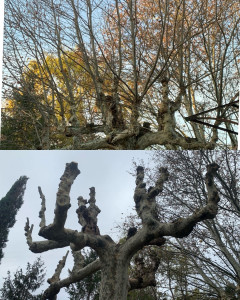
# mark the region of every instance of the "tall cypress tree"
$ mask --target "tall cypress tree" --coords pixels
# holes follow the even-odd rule
[[[23,197],[26,186],[27,180],[29,179],[25,176],[22,176],[15,182],[5,197],[0,200],[0,262],[4,255],[3,254],[3,248],[6,247],[6,243],[8,240],[7,238],[9,233],[9,229],[14,226],[14,225],[16,221],[16,215],[23,203]]]

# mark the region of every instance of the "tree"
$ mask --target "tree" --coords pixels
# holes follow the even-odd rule
[[[192,271],[186,273],[187,285],[185,292],[190,292],[196,289],[206,298],[210,295],[218,299],[225,299],[230,296],[233,299],[239,299],[239,251],[240,247],[239,242],[239,214],[240,210],[239,201],[239,157],[240,153],[237,151],[223,151],[219,152],[203,151],[196,151],[192,152],[182,151],[169,151],[161,153],[161,158],[168,166],[171,171],[171,183],[167,185],[163,191],[163,197],[164,201],[159,202],[159,212],[163,220],[176,219],[182,216],[192,213],[201,205],[205,202],[206,195],[202,173],[207,164],[217,161],[221,167],[216,178],[216,183],[217,189],[221,197],[221,203],[218,215],[213,220],[205,220],[197,225],[192,232],[191,237],[181,240],[170,239],[172,255],[185,258],[185,264]],[[176,281],[172,279],[170,283],[173,291],[176,287],[179,293],[180,289]],[[158,167],[159,165],[160,154],[155,153],[152,158]],[[169,273],[174,272],[174,266],[168,266]],[[169,201],[173,205],[174,211],[168,207]],[[182,178],[181,182],[178,178]]]
[[[38,98],[31,92],[26,90],[20,93],[13,90],[11,101],[7,104],[9,104],[2,113],[2,132],[1,145],[2,149],[9,150],[34,149],[39,149],[42,143],[43,129],[43,119],[40,114],[35,102],[31,100]]]
[[[99,296],[99,289],[101,277],[100,271],[96,271],[98,272],[94,273],[80,281],[70,285],[70,287],[66,289],[70,297],[68,298],[71,300],[77,300],[79,299],[88,300],[92,299],[97,300]],[[84,267],[93,262],[97,259],[97,256],[95,252],[91,249],[88,253],[83,253],[83,263],[82,267]]]
[[[234,133],[237,122],[236,110],[223,106],[236,96],[237,79],[239,75],[238,61],[240,53],[239,48],[239,1],[211,1],[211,6],[207,0],[199,2],[188,0],[145,1],[120,0],[96,1],[86,0],[81,2],[72,0],[20,1],[6,0],[4,61],[4,98],[12,100],[11,91],[30,93],[29,102],[33,102],[41,118],[41,134],[37,136],[38,118],[28,111],[31,117],[27,120],[35,130],[35,135],[42,149],[126,149],[143,149],[157,147],[168,149],[213,149],[217,147],[236,147],[237,139]],[[204,115],[213,127],[208,128],[200,124],[186,122],[185,117],[193,115],[213,107],[218,107],[212,116]],[[29,87],[29,79],[25,74],[31,75],[37,83],[33,92]],[[222,134],[217,127],[222,127],[228,133]],[[14,100],[15,113],[18,106]]]
[[[22,176],[17,180],[6,195],[5,197],[0,200],[0,262],[4,255],[3,252],[3,248],[6,247],[7,239],[9,231],[10,228],[14,226],[16,219],[16,215],[23,203],[23,197],[26,186],[27,180],[29,179],[25,176]]]
[[[67,217],[67,213],[70,206],[70,199],[69,195],[71,187],[75,179],[80,173],[77,163],[72,162],[67,164],[64,172],[61,178],[57,194],[56,205],[54,212],[55,216],[52,224],[46,225],[45,218],[45,197],[39,186],[39,191],[42,202],[40,214],[41,219],[39,235],[45,238],[45,241],[32,241],[32,235],[33,225],[30,227],[28,218],[25,228],[25,233],[30,250],[35,253],[39,253],[53,249],[70,246],[74,260],[74,266],[69,277],[60,281],[60,273],[65,264],[68,252],[59,263],[53,276],[48,281],[50,285],[48,289],[44,292],[43,299],[55,299],[61,288],[79,281],[101,269],[101,282],[99,299],[108,299],[115,300],[126,299],[129,290],[151,286],[156,284],[155,273],[159,263],[154,256],[150,257],[147,265],[140,259],[137,260],[139,272],[133,278],[129,277],[128,273],[130,261],[136,253],[145,246],[155,245],[160,247],[166,242],[165,237],[170,236],[181,238],[188,236],[196,225],[201,221],[214,218],[217,213],[217,204],[219,201],[219,196],[214,181],[219,167],[216,163],[208,164],[205,178],[206,188],[206,204],[191,214],[179,219],[174,222],[162,222],[159,218],[156,208],[156,198],[163,190],[169,175],[167,168],[160,168],[157,179],[154,184],[147,189],[144,180],[144,168],[140,166],[137,167],[136,174],[136,186],[134,194],[135,208],[141,222],[141,228],[129,228],[128,235],[123,243],[115,243],[109,235],[101,235],[97,223],[97,215],[101,212],[96,205],[95,192],[95,187],[90,187],[90,198],[87,202],[82,196],[78,197],[78,206],[77,213],[79,224],[83,227],[81,232],[65,228],[65,224]],[[84,267],[81,251],[84,247],[89,247],[96,251],[99,258],[93,262]]]
[[[10,271],[8,271],[8,277],[4,281],[2,289],[0,289],[1,293],[1,297],[5,300],[41,300],[41,294],[37,295],[32,295],[31,292],[34,292],[43,284],[45,275],[44,270],[43,263],[39,257],[33,264],[27,263],[26,273],[24,274],[22,269],[16,271],[12,280]]]

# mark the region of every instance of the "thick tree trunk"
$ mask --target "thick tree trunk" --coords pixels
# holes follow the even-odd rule
[[[106,263],[104,268],[102,268],[101,273],[101,275],[100,300],[125,300],[127,299],[128,287],[128,270],[129,264],[130,263],[125,260],[121,259],[115,259],[111,257],[109,257],[109,259]]]

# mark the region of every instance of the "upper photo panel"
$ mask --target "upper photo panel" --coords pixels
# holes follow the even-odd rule
[[[1,142],[0,149],[40,149],[92,150],[101,149],[120,150],[167,149],[171,150],[194,149],[237,149],[238,143],[239,84],[240,72],[240,0],[217,1],[173,0],[56,0],[5,0],[4,27]]]

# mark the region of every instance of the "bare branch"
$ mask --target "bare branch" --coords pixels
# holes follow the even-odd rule
[[[200,209],[187,218],[180,218],[173,222],[169,223],[161,224],[161,231],[163,236],[173,236],[178,238],[182,238],[190,234],[193,229],[198,222],[208,219],[212,219],[216,216],[218,208],[218,203],[220,199],[218,193],[217,189],[214,182],[214,178],[219,167],[216,163],[214,163],[207,166],[207,172],[205,177],[205,181],[207,189],[208,197],[208,201],[206,206]]]
[[[156,183],[155,187],[150,187],[147,192],[146,189],[146,184],[144,181],[144,168],[138,165],[137,170],[136,187],[134,195],[134,199],[136,207],[136,210],[140,218],[142,219],[143,225],[149,225],[159,220],[158,219],[158,218],[156,206],[156,196],[162,191],[164,182],[168,180],[168,172],[166,168],[162,168],[159,170],[160,174],[159,178]]]
[[[67,241],[50,241],[52,240],[46,241],[41,241],[33,242],[32,239],[32,233],[34,225],[29,226],[29,218],[27,218],[27,221],[25,227],[24,227],[26,239],[30,250],[34,253],[41,253],[50,250],[54,249],[61,248],[65,247],[69,245],[69,242]]]
[[[52,296],[54,296],[59,293],[59,292],[62,287],[66,287],[68,286],[72,283],[78,282],[84,278],[92,274],[101,269],[101,263],[99,260],[95,260],[95,261],[89,264],[85,267],[81,269],[77,272],[73,274],[69,277],[65,279],[53,283],[46,289],[44,293],[43,300],[47,299],[51,299]]]
[[[99,229],[97,225],[97,216],[101,211],[96,205],[95,192],[95,188],[91,186],[90,191],[90,197],[89,201],[83,199],[83,197],[79,197],[78,199],[78,203],[79,207],[76,212],[77,212],[79,221],[79,224],[81,224],[83,228],[82,227],[82,232],[87,233],[95,234],[99,235],[100,233]],[[86,204],[89,203],[89,207],[87,209]]]
[[[41,218],[41,221],[39,225],[41,227],[47,226],[46,225],[45,213],[46,209],[46,200],[44,194],[42,192],[41,187],[38,187],[38,192],[39,190],[40,197],[42,200],[41,205],[41,209],[39,213],[39,218]]]
[[[29,222],[29,218],[27,218],[27,221],[24,228],[25,232],[26,239],[27,241],[27,243],[30,247],[32,244],[32,233],[34,225],[32,224],[30,229]]]
[[[50,284],[51,284],[55,282],[58,282],[60,279],[60,275],[62,271],[63,267],[64,268],[67,257],[69,253],[69,252],[68,250],[65,256],[63,256],[62,260],[60,260],[58,264],[56,270],[55,268],[55,272],[53,276],[46,281]]]

